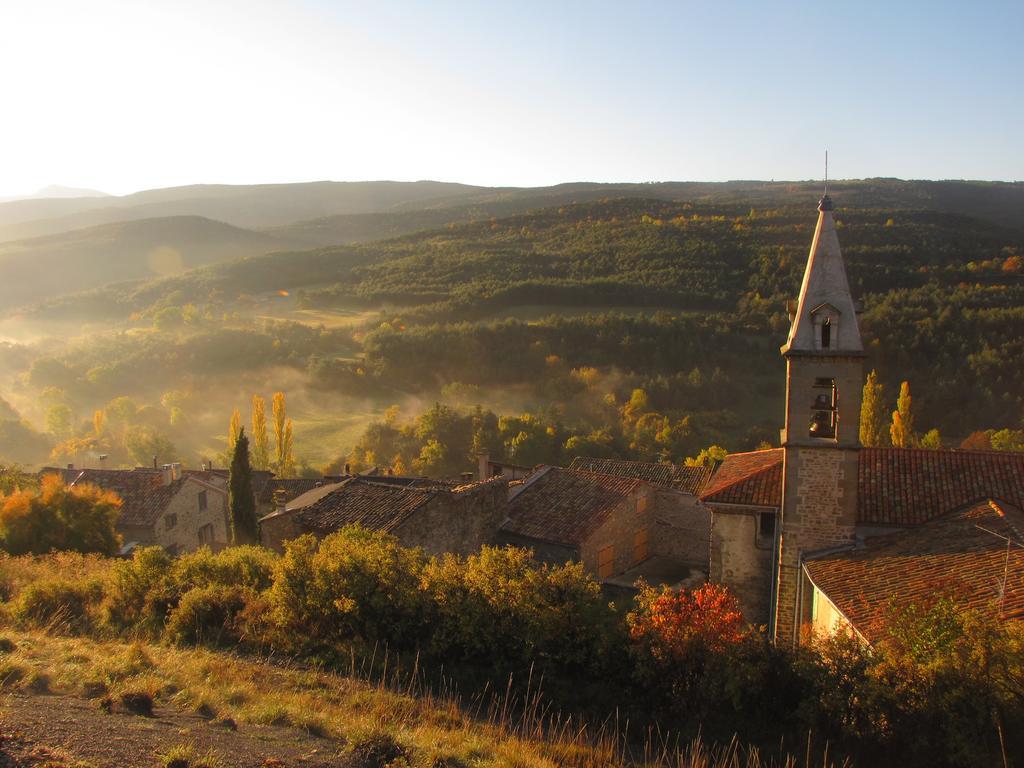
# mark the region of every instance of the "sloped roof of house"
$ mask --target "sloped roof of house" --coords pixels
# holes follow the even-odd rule
[[[713,471],[713,467],[703,466],[690,467],[682,465],[603,458],[575,457],[568,469],[642,480],[653,484],[671,488],[696,495],[707,481]]]
[[[779,448],[742,453],[728,454],[706,483],[700,494],[702,500],[706,502],[775,507],[782,506],[782,474],[784,449]]]
[[[391,532],[437,494],[438,490],[379,483],[363,478],[353,477],[331,486],[323,493],[320,488],[310,492],[310,496],[320,494],[296,510],[295,514],[302,527],[312,531],[323,532],[335,531],[348,524],[359,524],[371,530]]]
[[[515,488],[509,498],[509,518],[502,527],[503,531],[539,540],[576,546],[583,542],[607,520],[612,511],[627,500],[630,495],[644,484],[642,480],[556,467],[549,467],[539,471]]]
[[[858,479],[858,522],[866,524],[893,525],[916,525],[980,499],[997,498],[1024,509],[1024,454],[1011,452],[880,448],[865,448],[860,451]]]
[[[261,486],[256,494],[257,501],[262,504],[270,504],[274,502],[276,491],[283,491],[286,503],[295,499],[312,490],[323,486],[339,482],[345,478],[340,476],[327,478],[280,478],[272,477],[267,479]]]
[[[39,474],[57,474],[69,485],[89,483],[116,493],[124,501],[117,521],[119,525],[142,526],[152,526],[161,518],[167,506],[186,483],[195,483],[205,488],[224,493],[222,488],[205,482],[195,475],[186,474],[167,484],[163,471],[144,468],[138,468],[129,470],[45,468]]]
[[[1005,619],[1024,620],[1024,515],[1019,508],[1002,501],[983,500],[931,520],[917,527],[867,539],[859,548],[825,554],[806,561],[804,567],[810,579],[867,640],[874,642],[885,636],[890,608],[924,603],[938,594],[947,593],[960,604],[975,609],[994,611]],[[1005,567],[1006,571],[1005,597],[1000,608],[999,595]],[[1006,538],[1012,539],[1008,560]]]
[[[894,526],[918,525],[980,499],[997,498],[1024,509],[1024,453],[989,451],[908,449],[894,448],[862,448],[859,453],[858,484],[858,523],[863,525]],[[739,454],[729,454],[700,493],[702,501],[780,507],[782,502],[782,481],[783,449],[771,449]]]

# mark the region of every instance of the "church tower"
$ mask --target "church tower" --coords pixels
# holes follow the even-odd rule
[[[853,542],[856,521],[859,427],[863,382],[863,351],[854,301],[851,295],[833,217],[833,204],[826,192],[818,207],[818,220],[787,342],[781,349],[787,368],[786,415],[780,441],[784,449],[782,506],[772,622],[775,641],[786,645],[800,642],[800,623],[812,590],[805,588],[802,564],[804,555]]]

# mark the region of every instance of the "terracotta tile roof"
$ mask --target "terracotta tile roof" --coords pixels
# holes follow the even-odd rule
[[[388,532],[393,530],[442,490],[438,488],[423,488],[376,482],[372,479],[354,477],[337,484],[296,512],[296,518],[303,528],[320,533],[332,532],[348,524],[359,524],[369,529]],[[317,489],[310,496],[321,490]]]
[[[191,478],[183,477],[165,485],[163,471],[139,468],[128,470],[72,469],[44,468],[40,474],[59,474],[68,485],[89,483],[114,492],[124,501],[117,522],[119,525],[152,526],[159,520],[171,499],[177,494],[183,484]]]
[[[575,457],[568,469],[586,471],[628,478],[633,478],[693,494],[699,493],[714,469],[703,466],[691,467],[666,463],[645,462],[603,458]]]
[[[881,448],[864,448],[860,453],[858,480],[858,522],[864,524],[895,525],[910,525],[919,524],[944,513],[980,499],[997,498],[1024,509],[1024,454],[1008,452]]]
[[[585,541],[608,517],[615,508],[626,501],[631,493],[645,484],[641,480],[555,467],[549,467],[539,471],[512,492],[509,501],[509,519],[501,528],[506,532],[545,541],[576,546]]]
[[[742,504],[775,507],[781,506],[782,486],[782,474],[784,449],[779,448],[743,453],[728,454],[705,485],[700,495],[702,500],[713,503]]]
[[[1006,536],[1015,542],[1010,548],[1009,567],[1002,613],[1005,619],[1024,620],[1024,516],[1019,509],[1004,502],[984,500],[907,530],[870,538],[860,548],[823,555],[807,561],[804,567],[813,582],[871,643],[884,637],[886,617],[891,605],[900,606],[927,601],[940,590],[948,590],[963,605],[980,610],[998,610],[999,589],[1007,560]],[[979,525],[999,535],[980,530]]]

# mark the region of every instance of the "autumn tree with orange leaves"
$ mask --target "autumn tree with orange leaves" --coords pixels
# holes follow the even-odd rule
[[[667,663],[684,659],[695,651],[723,651],[741,641],[747,632],[737,598],[723,585],[707,583],[692,591],[644,586],[636,599],[636,609],[628,615],[630,634],[634,643],[644,646],[656,662]]]
[[[122,502],[118,495],[89,484],[67,486],[58,475],[49,475],[44,477],[38,490],[16,490],[0,498],[0,549],[12,555],[43,554],[53,551],[74,551],[84,553],[116,554],[122,540],[115,530],[115,524]]]

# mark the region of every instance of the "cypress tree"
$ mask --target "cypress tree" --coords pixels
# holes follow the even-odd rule
[[[232,544],[258,544],[258,526],[249,459],[249,441],[241,427],[235,444],[229,474],[229,506],[231,515],[232,537]]]
[[[884,401],[884,386],[878,379],[877,372],[873,369],[869,374],[863,389],[862,405],[860,419],[860,443],[866,447],[874,447],[883,445],[886,436],[885,423],[886,407]]]

